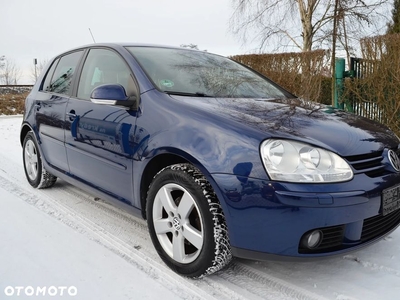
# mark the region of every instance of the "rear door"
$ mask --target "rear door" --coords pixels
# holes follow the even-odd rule
[[[64,171],[68,171],[68,166],[66,152],[64,144],[65,122],[65,112],[68,100],[70,96],[77,67],[84,51],[82,50],[66,54],[54,60],[43,82],[39,91],[36,95],[36,99],[34,108],[39,141],[43,153],[43,157],[49,164],[58,169]]]
[[[110,49],[104,48],[96,48],[90,50],[85,60],[79,81],[76,96],[70,98],[66,110],[66,149],[71,174],[84,182],[125,202],[131,203],[133,194],[132,169],[132,148],[135,132],[136,112],[131,111],[126,108],[109,105],[95,104],[90,101],[90,94],[95,87],[102,84],[121,84],[128,93],[134,81],[129,67],[118,53]]]

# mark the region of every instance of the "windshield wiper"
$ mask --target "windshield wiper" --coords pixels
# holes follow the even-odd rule
[[[201,92],[192,93],[188,92],[170,91],[164,91],[166,94],[173,95],[187,96],[194,97],[213,97],[211,96]]]

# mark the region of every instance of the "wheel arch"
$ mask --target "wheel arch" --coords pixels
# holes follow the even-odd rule
[[[24,140],[28,132],[32,131],[33,132],[34,132],[30,125],[26,123],[24,123],[21,128],[20,133],[20,142],[21,146],[23,146]],[[36,134],[35,137],[36,139]]]
[[[155,156],[148,162],[143,171],[140,181],[140,201],[142,216],[145,219],[147,219],[146,214],[146,203],[147,195],[150,184],[157,173],[166,167],[176,164],[181,163],[187,163],[192,165],[200,170],[200,171],[206,178],[209,181],[215,191],[215,184],[212,179],[206,168],[196,159],[190,155],[181,151],[176,152],[168,151]]]

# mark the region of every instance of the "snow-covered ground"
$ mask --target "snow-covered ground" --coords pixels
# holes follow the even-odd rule
[[[161,262],[152,246],[145,222],[99,200],[59,179],[52,189],[37,190],[30,187],[25,178],[22,163],[22,152],[19,142],[20,116],[0,117],[0,299],[160,299],[334,299],[343,300],[352,299],[369,300],[400,299],[400,228],[381,241],[360,251],[344,256],[309,262],[259,262],[236,259],[230,267],[219,273],[201,280],[192,280],[180,277],[171,271]]]

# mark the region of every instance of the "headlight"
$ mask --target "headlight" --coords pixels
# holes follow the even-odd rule
[[[329,151],[299,142],[284,140],[279,140],[272,139],[264,141],[261,145],[261,156],[267,172],[272,180],[292,182],[306,182],[321,183],[340,182],[349,180],[353,178],[353,173],[349,165],[339,156]]]

